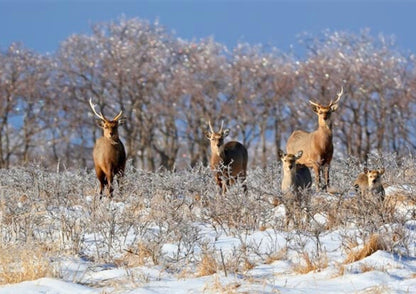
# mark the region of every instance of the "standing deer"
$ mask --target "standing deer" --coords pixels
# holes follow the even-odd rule
[[[288,203],[286,206],[286,225],[288,227],[290,215],[294,217],[301,212],[303,202],[307,208],[309,205],[309,198],[305,197],[308,189],[312,186],[312,179],[310,171],[308,167],[302,164],[296,163],[303,155],[302,149],[295,154],[286,154],[280,148],[278,151],[278,156],[282,162],[283,176],[281,186],[282,192]]]
[[[356,190],[360,192],[362,198],[368,195],[378,197],[381,202],[384,202],[385,195],[385,191],[381,182],[381,175],[383,175],[386,169],[382,168],[377,170],[369,170],[368,168],[364,168],[363,173],[360,173],[354,183]]]
[[[218,185],[222,189],[222,193],[225,194],[227,187],[234,183],[237,179],[243,182],[243,188],[246,193],[247,187],[245,183],[246,174],[247,170],[248,154],[247,150],[244,145],[236,141],[231,141],[224,144],[224,138],[227,137],[230,131],[228,128],[223,130],[223,121],[219,131],[215,132],[212,127],[210,120],[209,125],[210,131],[205,131],[206,137],[210,140],[211,150],[210,168],[215,172],[215,179]]]
[[[303,164],[314,170],[316,187],[318,191],[321,187],[321,171],[323,171],[325,176],[325,184],[322,188],[323,190],[327,190],[330,184],[329,175],[330,164],[333,154],[332,131],[332,126],[330,122],[331,113],[337,110],[339,101],[343,94],[343,87],[337,95],[338,96],[336,100],[331,102],[326,106],[310,101],[308,102],[312,105],[312,109],[318,116],[318,129],[312,132],[308,132],[301,130],[294,131],[289,138],[287,144],[287,153],[296,154],[298,151],[303,150],[303,155],[301,159],[299,159],[299,163]]]
[[[95,115],[101,120],[99,125],[103,130],[103,136],[98,139],[95,143],[93,151],[93,157],[96,174],[100,184],[100,200],[102,197],[104,186],[107,185],[109,192],[109,196],[112,197],[113,187],[112,183],[115,175],[123,176],[126,162],[126,154],[124,146],[119,137],[118,132],[118,128],[122,114],[122,111],[111,120],[107,119],[101,112],[97,113],[90,98],[89,103],[91,108]]]

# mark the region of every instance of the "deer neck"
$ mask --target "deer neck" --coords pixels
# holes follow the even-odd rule
[[[121,142],[119,138],[112,138],[104,137],[108,142],[108,143],[112,145],[117,145],[121,143],[119,142]]]
[[[330,134],[332,134],[332,123],[329,119],[325,120],[323,118],[319,118],[318,121],[318,129],[322,131],[326,132]]]
[[[219,148],[216,144],[212,143],[211,146],[211,152],[212,156],[219,157],[221,156],[221,148]]]
[[[295,173],[293,172],[288,172],[284,171],[284,175],[282,181],[282,191],[284,192],[288,192],[292,190],[295,182]]]
[[[211,161],[211,167],[213,168],[217,168],[222,164],[221,149],[220,149],[215,146],[211,146],[211,158],[210,163]]]

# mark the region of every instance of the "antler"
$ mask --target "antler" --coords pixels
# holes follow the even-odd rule
[[[212,128],[211,122],[209,119],[209,126],[211,133],[214,133],[213,126]]]
[[[92,99],[90,97],[89,103],[91,108],[96,116],[102,120],[107,121],[107,120],[101,112],[99,113],[97,113],[95,109],[95,105],[92,103]]]
[[[214,132],[213,128],[211,124],[211,122],[209,119],[209,126],[211,133],[215,133],[215,130]],[[222,121],[220,131],[219,129],[218,133],[221,133],[223,129],[224,121]]]
[[[119,120],[122,115],[123,111],[121,110],[119,114],[116,115],[113,119],[113,121],[115,121]]]
[[[332,106],[333,104],[337,104],[342,96],[343,94],[343,88],[341,85],[341,89],[339,93],[337,93],[337,98],[333,103],[331,99],[331,101],[329,106]]]
[[[341,87],[341,89],[339,93],[337,93],[337,99],[334,101],[331,100],[328,106],[330,107],[331,106],[338,103],[343,94],[343,87]],[[313,105],[319,107],[317,106],[321,106],[321,105],[310,100],[309,99],[309,103]]]
[[[310,100],[309,99],[309,103],[315,106],[319,107],[321,105],[319,104],[314,102]]]

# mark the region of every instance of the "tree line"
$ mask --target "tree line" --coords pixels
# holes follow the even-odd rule
[[[373,37],[368,29],[359,33],[323,31],[319,36],[302,35],[299,40],[306,52],[304,57],[259,45],[240,43],[230,49],[210,38],[188,41],[176,37],[160,24],[138,19],[119,18],[116,22],[94,24],[89,35],[74,34],[63,41],[56,52],[49,54],[39,54],[15,42],[0,52],[0,168],[6,168],[35,161],[51,167],[61,164],[67,167],[92,167],[92,144],[101,134],[88,104],[90,98],[105,115],[110,117],[123,110],[123,124],[118,128],[133,167],[154,171],[163,168],[170,170],[200,164],[207,165],[209,156],[209,141],[203,136],[210,120],[215,127],[222,123],[231,129],[230,137],[240,140],[249,150],[249,165],[265,167],[270,160],[276,160],[279,148],[284,149],[289,135],[295,129],[314,130],[318,122],[307,100],[327,104],[343,86],[345,94],[333,119],[335,156],[353,156],[365,163],[372,152],[390,152],[402,157],[416,149],[416,90],[415,56],[413,52],[403,53],[398,49],[393,39],[383,35]]]

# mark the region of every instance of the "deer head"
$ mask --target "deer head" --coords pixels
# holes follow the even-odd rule
[[[368,186],[371,187],[381,181],[381,175],[383,175],[385,171],[385,169],[383,168],[376,170],[369,170],[368,168],[364,168],[364,174],[368,175],[367,176],[368,182]]]
[[[334,101],[331,100],[329,104],[327,106],[314,102],[310,100],[309,101],[312,107],[312,110],[318,115],[320,120],[326,121],[330,119],[330,117],[331,113],[337,110],[339,101],[343,94],[343,87],[341,87],[341,89],[337,96],[336,100]]]
[[[283,165],[283,169],[289,172],[294,171],[294,169],[296,166],[296,161],[302,157],[303,153],[302,149],[295,154],[287,154],[285,153],[280,149],[279,148],[278,155],[281,160]]]
[[[224,122],[222,121],[220,130],[217,132],[214,131],[210,121],[209,120],[209,125],[210,131],[205,131],[205,136],[210,140],[211,144],[212,152],[219,155],[219,151],[222,145],[223,147],[224,143],[224,138],[228,136],[230,131],[231,130],[227,128],[223,130],[223,124]]]
[[[103,133],[104,137],[105,137],[112,140],[118,140],[119,136],[118,135],[118,126],[120,125],[121,121],[122,111],[121,111],[111,120],[107,119],[101,112],[99,114],[95,109],[95,105],[93,104],[91,99],[90,98],[89,103],[91,108],[94,113],[100,120],[99,126],[103,129]]]

